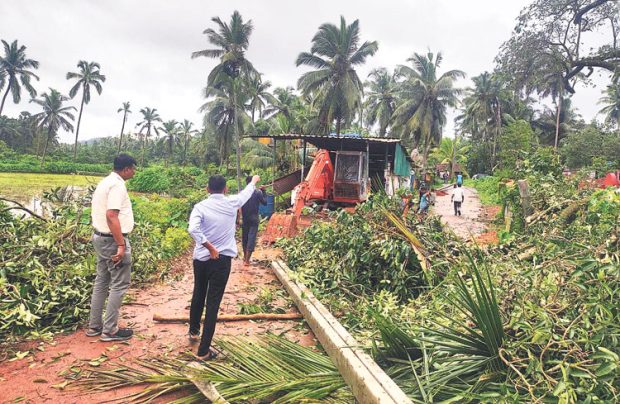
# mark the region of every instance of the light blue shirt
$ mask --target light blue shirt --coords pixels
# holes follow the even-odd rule
[[[210,259],[210,253],[202,244],[208,241],[218,250],[220,255],[236,258],[238,252],[235,237],[235,228],[237,212],[250,198],[255,190],[255,186],[250,183],[238,195],[227,196],[223,194],[212,194],[206,199],[200,202],[195,205],[190,216],[189,222],[188,231],[196,243],[193,254],[193,258],[202,261],[206,261]]]

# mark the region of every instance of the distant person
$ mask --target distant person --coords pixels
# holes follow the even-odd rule
[[[447,172],[444,172],[443,175],[444,184],[447,184],[448,182],[448,180],[449,176]]]
[[[210,176],[208,183],[209,197],[195,205],[190,216],[188,230],[190,234],[196,243],[193,254],[194,285],[190,311],[189,334],[190,341],[197,341],[200,334],[200,321],[206,301],[206,311],[202,334],[197,354],[200,359],[207,360],[214,359],[216,355],[215,351],[211,349],[211,345],[216,325],[217,317],[220,305],[230,273],[232,259],[237,256],[237,244],[235,239],[236,219],[238,210],[251,198],[255,190],[255,186],[260,180],[259,176],[253,176],[249,184],[237,195],[227,196],[226,179],[220,175]]]
[[[461,173],[457,174],[457,176],[456,181],[458,186],[462,186],[463,182],[463,177]]]
[[[420,203],[418,211],[419,214],[426,214],[428,211],[430,204],[430,191],[428,190],[424,190],[422,195],[420,199]]]
[[[457,183],[454,187],[451,198],[451,200],[454,204],[454,208],[455,216],[461,216],[461,208],[462,204],[464,201],[464,191],[462,187],[462,185]]]
[[[249,266],[251,256],[255,248],[258,229],[260,221],[259,214],[259,205],[266,205],[266,195],[263,186],[259,190],[255,190],[249,200],[242,206],[242,243],[244,263],[245,266]],[[250,183],[253,177],[249,176],[246,179],[246,184]]]
[[[131,204],[125,182],[134,176],[136,163],[134,158],[125,154],[119,154],[114,160],[113,167],[114,171],[99,182],[93,194],[91,215],[94,231],[92,242],[96,253],[97,271],[92,294],[89,327],[85,334],[90,337],[101,335],[101,341],[123,341],[131,338],[134,330],[118,327],[119,310],[124,296],[130,284],[131,266],[131,247],[127,236],[134,229],[134,219]],[[107,298],[105,317],[102,322],[103,307]]]

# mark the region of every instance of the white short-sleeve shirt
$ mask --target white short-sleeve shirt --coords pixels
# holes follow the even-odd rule
[[[92,207],[91,216],[93,225],[96,230],[103,233],[111,233],[107,223],[106,214],[107,210],[119,210],[119,219],[122,233],[129,233],[133,230],[134,222],[132,207],[124,180],[116,172],[112,172],[99,183],[92,196]]]

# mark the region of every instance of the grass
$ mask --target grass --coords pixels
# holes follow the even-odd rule
[[[481,203],[484,205],[501,205],[502,201],[499,195],[498,189],[499,185],[499,178],[491,176],[480,179],[475,180],[469,179],[464,180],[464,186],[468,187],[472,187],[476,189],[479,195]]]
[[[70,185],[85,187],[91,185],[96,185],[102,177],[80,175],[62,174],[17,173],[0,173],[0,196],[24,202],[28,202],[32,197],[40,195],[45,191],[55,188]]]

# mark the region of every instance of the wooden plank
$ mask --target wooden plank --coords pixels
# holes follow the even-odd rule
[[[303,315],[300,313],[258,313],[254,314],[221,315],[219,315],[216,322],[246,321],[255,321],[264,320],[277,321],[296,320],[303,319]],[[153,317],[153,321],[164,322],[182,323],[189,322],[189,318],[188,315],[176,315],[165,316],[154,312]]]

